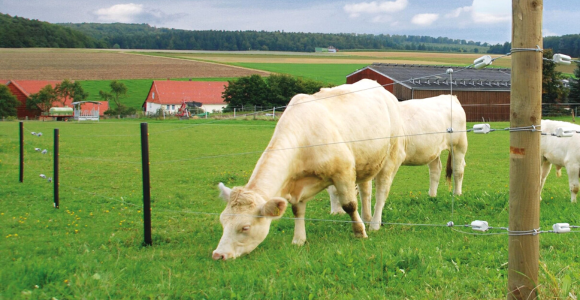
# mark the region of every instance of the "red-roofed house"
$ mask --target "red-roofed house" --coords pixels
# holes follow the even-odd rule
[[[202,104],[201,109],[208,112],[220,111],[228,105],[223,101],[222,94],[228,83],[224,82],[181,81],[167,81],[153,81],[152,85],[143,106],[146,115],[158,112],[161,108],[167,112],[174,114],[177,112],[183,102],[196,102]]]
[[[21,119],[26,117],[31,118],[35,118],[39,116],[38,112],[30,111],[26,109],[26,99],[32,94],[38,93],[43,88],[47,85],[51,85],[53,88],[62,81],[54,80],[9,80],[6,84],[13,95],[15,95],[21,103],[21,105],[17,107],[17,118]],[[109,109],[108,102],[102,100],[101,105],[91,104],[86,104],[81,108],[84,110],[91,109],[98,106],[100,111],[101,117],[105,111]],[[73,108],[71,99],[65,99],[65,106]],[[63,105],[59,102],[55,102],[52,106],[57,107]]]

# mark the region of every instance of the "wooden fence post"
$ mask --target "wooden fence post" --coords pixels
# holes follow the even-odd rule
[[[537,299],[539,257],[539,236],[532,231],[539,228],[540,184],[540,131],[527,131],[511,131],[510,136],[510,186],[509,209],[509,227],[508,288],[507,299]],[[542,20],[543,0],[512,0],[512,58],[510,120],[510,128],[517,128],[541,125],[542,59],[542,53],[531,49],[544,46],[541,32],[542,26]]]

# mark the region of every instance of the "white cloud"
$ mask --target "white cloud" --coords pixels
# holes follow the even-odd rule
[[[457,18],[462,15],[462,13],[466,12],[468,13],[472,11],[472,6],[464,6],[466,7],[461,7],[456,9],[449,13],[445,14],[445,17],[448,18]]]
[[[117,4],[107,8],[102,8],[95,11],[92,13],[97,17],[97,21],[106,22],[135,23],[149,23],[152,25],[156,23],[162,24],[168,20],[174,20],[185,15],[183,14],[172,14],[170,15],[166,14],[160,10],[149,8],[141,4],[130,3],[126,4]]]
[[[511,22],[511,1],[501,0],[474,0],[472,6],[472,20],[476,23],[480,23],[487,24],[496,23]]]
[[[430,25],[434,22],[439,18],[439,14],[433,14],[428,13],[424,14],[418,14],[413,17],[411,21],[412,23],[417,25],[424,26]]]
[[[543,37],[550,36],[557,36],[561,35],[544,28],[542,30],[542,35]]]
[[[375,2],[377,1],[367,2],[363,2],[352,4],[346,4],[343,8],[344,11],[348,13],[350,17],[354,18],[359,16],[362,14],[392,13],[404,10],[408,4],[408,0],[394,0],[396,1]]]

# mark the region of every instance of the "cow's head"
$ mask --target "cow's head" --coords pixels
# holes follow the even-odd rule
[[[220,195],[227,203],[226,207],[220,216],[220,221],[223,227],[223,234],[218,245],[217,249],[213,251],[212,259],[219,260],[223,260],[235,258],[243,254],[251,252],[254,249],[265,239],[268,233],[272,219],[282,216],[287,206],[287,200],[278,197],[266,200],[257,193],[247,190],[242,187],[236,187],[231,189],[220,183],[218,186],[220,190]]]

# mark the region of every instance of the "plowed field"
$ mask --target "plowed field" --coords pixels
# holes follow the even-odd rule
[[[186,60],[140,55],[117,52],[85,50],[49,49],[0,49],[0,79],[58,80],[68,79],[77,80],[133,79],[195,78],[237,77],[255,74],[268,76],[267,72],[220,64]]]

